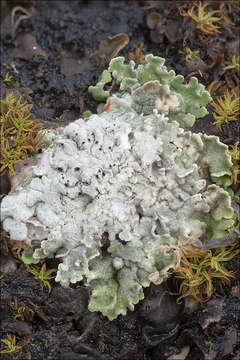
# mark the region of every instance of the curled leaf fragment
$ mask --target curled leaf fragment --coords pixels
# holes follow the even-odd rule
[[[38,12],[37,11],[34,7],[29,7],[31,8],[27,9],[21,6],[16,6],[12,9],[11,16],[12,35],[13,36],[14,36],[16,31],[22,20],[26,19],[30,19],[32,17],[36,16]],[[25,15],[20,15],[15,21],[16,14],[19,12],[20,12],[24,14]]]
[[[45,51],[37,44],[36,39],[35,37],[30,34],[26,33],[22,33],[17,37],[16,42],[16,46],[13,50],[11,55],[15,58],[20,58],[25,60],[30,61],[32,60],[34,56],[41,56],[46,57],[47,55]]]
[[[123,33],[118,33],[120,34],[115,35],[112,37],[108,37],[108,38],[101,41],[97,53],[100,57],[104,57],[108,59],[109,61],[116,57],[120,51],[121,50],[129,43],[129,38],[127,34]]]

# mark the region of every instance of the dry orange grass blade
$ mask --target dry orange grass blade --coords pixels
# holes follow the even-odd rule
[[[222,125],[228,125],[230,121],[234,121],[237,120],[240,112],[240,97],[233,91],[226,90],[223,95],[222,97],[218,97],[215,102],[214,100],[211,104],[215,111],[213,114],[215,121],[213,124],[218,128],[218,130],[222,131]]]
[[[31,120],[31,113],[32,105],[23,101],[21,97],[15,97],[13,93],[10,93],[5,100],[1,100],[0,121],[0,135],[1,145],[0,168],[0,173],[2,174],[9,170],[10,175],[14,174],[14,165],[25,158],[28,155],[36,153],[40,148],[43,136],[43,125],[37,121]]]
[[[202,4],[201,2],[198,4],[194,4],[192,8],[191,8],[186,12],[182,11],[179,13],[183,16],[188,16],[194,20],[198,29],[199,29],[204,33],[208,35],[213,35],[220,32],[219,30],[221,27],[219,23],[223,20],[222,13],[220,10],[208,11],[207,12],[206,7],[210,4],[206,3]],[[221,15],[221,17],[215,16],[213,15],[218,15],[216,14]]]
[[[181,262],[179,267],[175,271],[175,276],[182,280],[180,285],[179,292],[181,296],[178,300],[179,302],[182,298],[189,297],[200,303],[207,301],[211,297],[216,286],[216,280],[218,285],[229,283],[234,276],[233,272],[226,269],[223,265],[223,263],[231,260],[240,254],[240,249],[237,249],[235,244],[227,248],[221,248],[213,250],[204,251],[200,249],[199,250],[195,250],[188,246],[182,246],[181,251]]]

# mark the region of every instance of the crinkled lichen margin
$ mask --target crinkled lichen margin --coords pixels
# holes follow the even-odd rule
[[[188,84],[184,84],[184,77],[181,75],[176,75],[174,70],[168,71],[165,65],[165,59],[149,54],[145,56],[145,65],[141,64],[136,67],[135,63],[132,59],[128,64],[124,64],[124,57],[119,57],[115,58],[111,61],[107,70],[104,70],[97,84],[89,87],[89,91],[96,101],[104,101],[111,96],[111,90],[104,90],[105,85],[109,83],[114,79],[119,87],[119,95],[130,91],[133,102],[133,108],[139,113],[148,114],[152,112],[153,108],[157,108],[161,112],[167,114],[169,119],[177,121],[184,127],[192,127],[196,119],[205,116],[207,113],[206,105],[212,100],[209,93],[202,84],[199,84],[197,78],[191,77]]]

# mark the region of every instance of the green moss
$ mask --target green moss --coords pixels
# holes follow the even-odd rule
[[[235,244],[227,248],[220,248],[207,251],[201,250],[193,250],[192,247],[186,246],[182,246],[181,251],[181,261],[180,265],[175,272],[176,277],[182,279],[179,290],[181,296],[178,300],[184,297],[194,300],[201,303],[208,300],[212,295],[216,287],[229,282],[234,276],[233,272],[226,269],[226,268],[223,264],[233,259],[234,257],[239,256],[240,249],[236,248],[236,244]]]
[[[42,125],[36,121],[30,120],[32,105],[22,101],[21,97],[17,99],[11,92],[5,100],[1,100],[0,107],[0,138],[1,144],[0,167],[0,176],[7,171],[12,175],[14,174],[14,168],[15,164],[24,159],[27,155],[36,153],[40,146],[43,135],[40,130],[42,130]]]
[[[5,344],[5,346],[0,352],[0,354],[12,354],[12,355],[17,353],[21,351],[21,346],[17,345],[16,341],[16,337],[15,335],[7,334],[7,336],[3,339],[0,341]]]

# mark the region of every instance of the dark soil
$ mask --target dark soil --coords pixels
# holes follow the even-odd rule
[[[109,37],[122,33],[128,34],[130,41],[118,54],[127,58],[129,53],[134,53],[143,41],[143,54],[151,53],[165,58],[167,67],[187,77],[196,76],[206,87],[215,80],[222,82],[215,94],[221,95],[226,87],[231,90],[239,88],[239,79],[235,69],[223,73],[223,68],[231,57],[239,53],[239,1],[212,1],[209,5],[213,11],[221,9],[230,21],[216,35],[204,36],[189,17],[180,16],[179,10],[186,11],[194,4],[189,1],[113,1],[74,0],[68,1],[22,0],[4,1],[0,2],[2,8],[1,27],[1,99],[13,91],[33,104],[33,117],[48,126],[61,126],[80,117],[85,110],[96,111],[97,104],[88,93],[88,87],[95,84],[100,74],[107,66],[110,60],[109,50],[104,53],[100,44]],[[177,305],[178,286],[173,279],[160,286],[152,286],[145,291],[145,299],[136,306],[136,310],[111,322],[100,314],[87,311],[89,290],[80,283],[70,288],[63,288],[52,280],[50,293],[31,275],[17,258],[17,245],[12,243],[6,234],[2,233],[2,249],[0,271],[4,273],[1,283],[1,297],[0,312],[1,326],[0,335],[3,340],[8,333],[16,336],[16,342],[22,349],[18,352],[0,355],[1,359],[38,360],[106,360],[159,360],[163,359],[198,360],[206,359],[240,360],[240,282],[240,265],[238,258],[227,265],[235,272],[235,279],[228,285],[216,290],[211,300],[202,306],[191,307],[187,302]],[[239,121],[233,121],[219,132],[213,124],[212,108],[209,104],[209,115],[196,121],[192,131],[218,135],[227,145],[232,144],[239,139]],[[185,47],[200,51],[201,62],[185,62]],[[159,28],[149,29],[147,18],[153,12],[160,14],[162,23]],[[16,318],[16,309],[21,305],[32,309],[32,313],[24,312],[24,318]],[[47,268],[57,268],[57,263],[48,259]],[[13,76],[11,82],[6,81],[6,74]],[[11,14],[14,10],[15,16],[11,25]],[[0,350],[5,347],[1,341]]]

